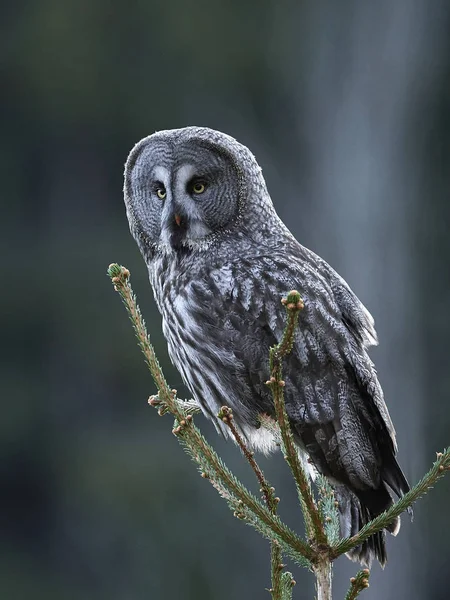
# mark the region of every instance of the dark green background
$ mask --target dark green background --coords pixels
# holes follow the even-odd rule
[[[301,242],[321,254],[345,277],[375,316],[381,343],[373,353],[398,435],[400,460],[409,479],[415,482],[450,439],[449,367],[450,255],[450,5],[444,0],[273,2],[214,0],[115,3],[66,0],[3,2],[0,23],[0,149],[2,176],[1,257],[1,394],[0,597],[10,600],[128,600],[269,598],[268,544],[232,516],[209,484],[201,479],[170,433],[171,417],[159,418],[146,402],[154,390],[123,309],[104,272],[114,260],[128,266],[158,352],[171,384],[182,392],[179,376],[169,365],[143,262],[129,233],[122,198],[122,170],[128,151],[137,140],[155,130],[197,124],[223,129],[251,147],[263,167],[277,210]],[[445,480],[416,506],[414,523],[405,517],[399,538],[387,540],[391,560],[384,572],[375,566],[365,599],[448,599],[450,479]],[[282,499],[280,512],[293,527],[301,527],[293,487],[280,456],[261,461]],[[197,418],[228,464],[256,490],[251,476],[236,449],[217,438],[211,425]],[[335,567],[336,599],[340,598],[357,567],[342,558]],[[311,575],[294,568],[297,599],[314,597]]]

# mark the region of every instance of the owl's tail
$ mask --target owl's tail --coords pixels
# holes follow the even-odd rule
[[[392,504],[392,500],[386,489],[386,494],[388,497],[386,504],[383,509],[374,511],[369,509],[363,498],[359,498],[351,491],[346,487],[342,485],[335,485],[335,492],[336,499],[339,505],[341,537],[349,537],[355,535],[362,527],[386,509]],[[351,550],[346,554],[351,560],[356,561],[370,568],[375,557],[379,562],[383,568],[387,561],[387,557],[385,539],[385,529],[370,537],[359,546]],[[387,530],[393,535],[397,535],[400,528],[400,516],[389,525]]]

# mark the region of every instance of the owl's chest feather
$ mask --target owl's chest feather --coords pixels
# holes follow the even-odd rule
[[[212,351],[212,341],[207,333],[218,318],[212,301],[217,300],[218,290],[214,293],[207,286],[203,272],[192,264],[180,265],[180,263],[160,260],[150,272],[150,277],[156,302],[162,316],[163,333],[167,341],[170,358],[186,380],[187,376],[186,364],[201,369],[207,355]]]
[[[214,275],[200,271],[181,272],[171,266],[150,274],[156,301],[162,315],[164,335],[167,341],[170,358],[182,376],[184,382],[204,408],[205,412],[215,418],[226,397],[229,404],[237,408],[244,421],[254,421],[253,412],[250,408],[242,405],[242,401],[251,395],[243,364],[236,354],[238,330],[229,323],[233,316],[230,307],[230,297],[233,290],[226,272],[216,276],[214,284]]]

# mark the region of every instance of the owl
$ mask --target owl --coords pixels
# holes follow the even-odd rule
[[[261,169],[251,151],[226,134],[200,126],[156,132],[137,143],[127,158],[124,177],[124,197],[130,229],[145,261],[171,359],[203,411],[226,436],[227,428],[216,416],[224,403],[232,408],[237,427],[251,449],[268,453],[276,447],[272,434],[260,426],[260,414],[275,415],[271,391],[265,383],[269,376],[268,349],[280,340],[285,326],[285,310],[279,300],[294,288],[298,290],[304,303],[292,352],[285,358],[283,369],[286,409],[296,444],[315,471],[327,477],[334,488],[339,505],[341,536],[354,535],[365,523],[393,505],[393,495],[400,496],[410,489],[396,458],[397,449],[395,433],[368,348],[378,343],[373,318],[343,279],[325,261],[297,241],[275,211]],[[385,531],[377,533],[348,555],[369,567],[375,557],[383,566],[386,562]],[[401,526],[399,518],[388,527],[394,536]]]

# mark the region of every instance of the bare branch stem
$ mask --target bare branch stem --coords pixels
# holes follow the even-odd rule
[[[325,554],[317,563],[314,568],[314,572],[316,576],[316,582],[317,600],[332,600],[332,564],[327,554]]]
[[[275,490],[267,481],[261,469],[254,458],[254,453],[248,449],[242,437],[238,431],[234,423],[232,409],[224,405],[219,412],[218,417],[220,419],[226,424],[232,433],[235,439],[237,444],[246,458],[255,474],[260,486],[260,490],[270,511],[275,515],[279,499],[274,495]]]
[[[261,469],[254,458],[254,453],[248,449],[233,421],[233,414],[231,408],[223,406],[219,412],[218,416],[228,427],[231,431],[235,439],[237,444],[246,458],[254,472],[258,481],[267,506],[272,514],[276,513],[279,500],[275,495],[275,490],[267,481]],[[282,554],[280,546],[277,541],[271,541],[271,578],[272,586],[270,591],[272,595],[272,600],[283,600],[283,593],[282,576],[284,566],[282,562]]]

